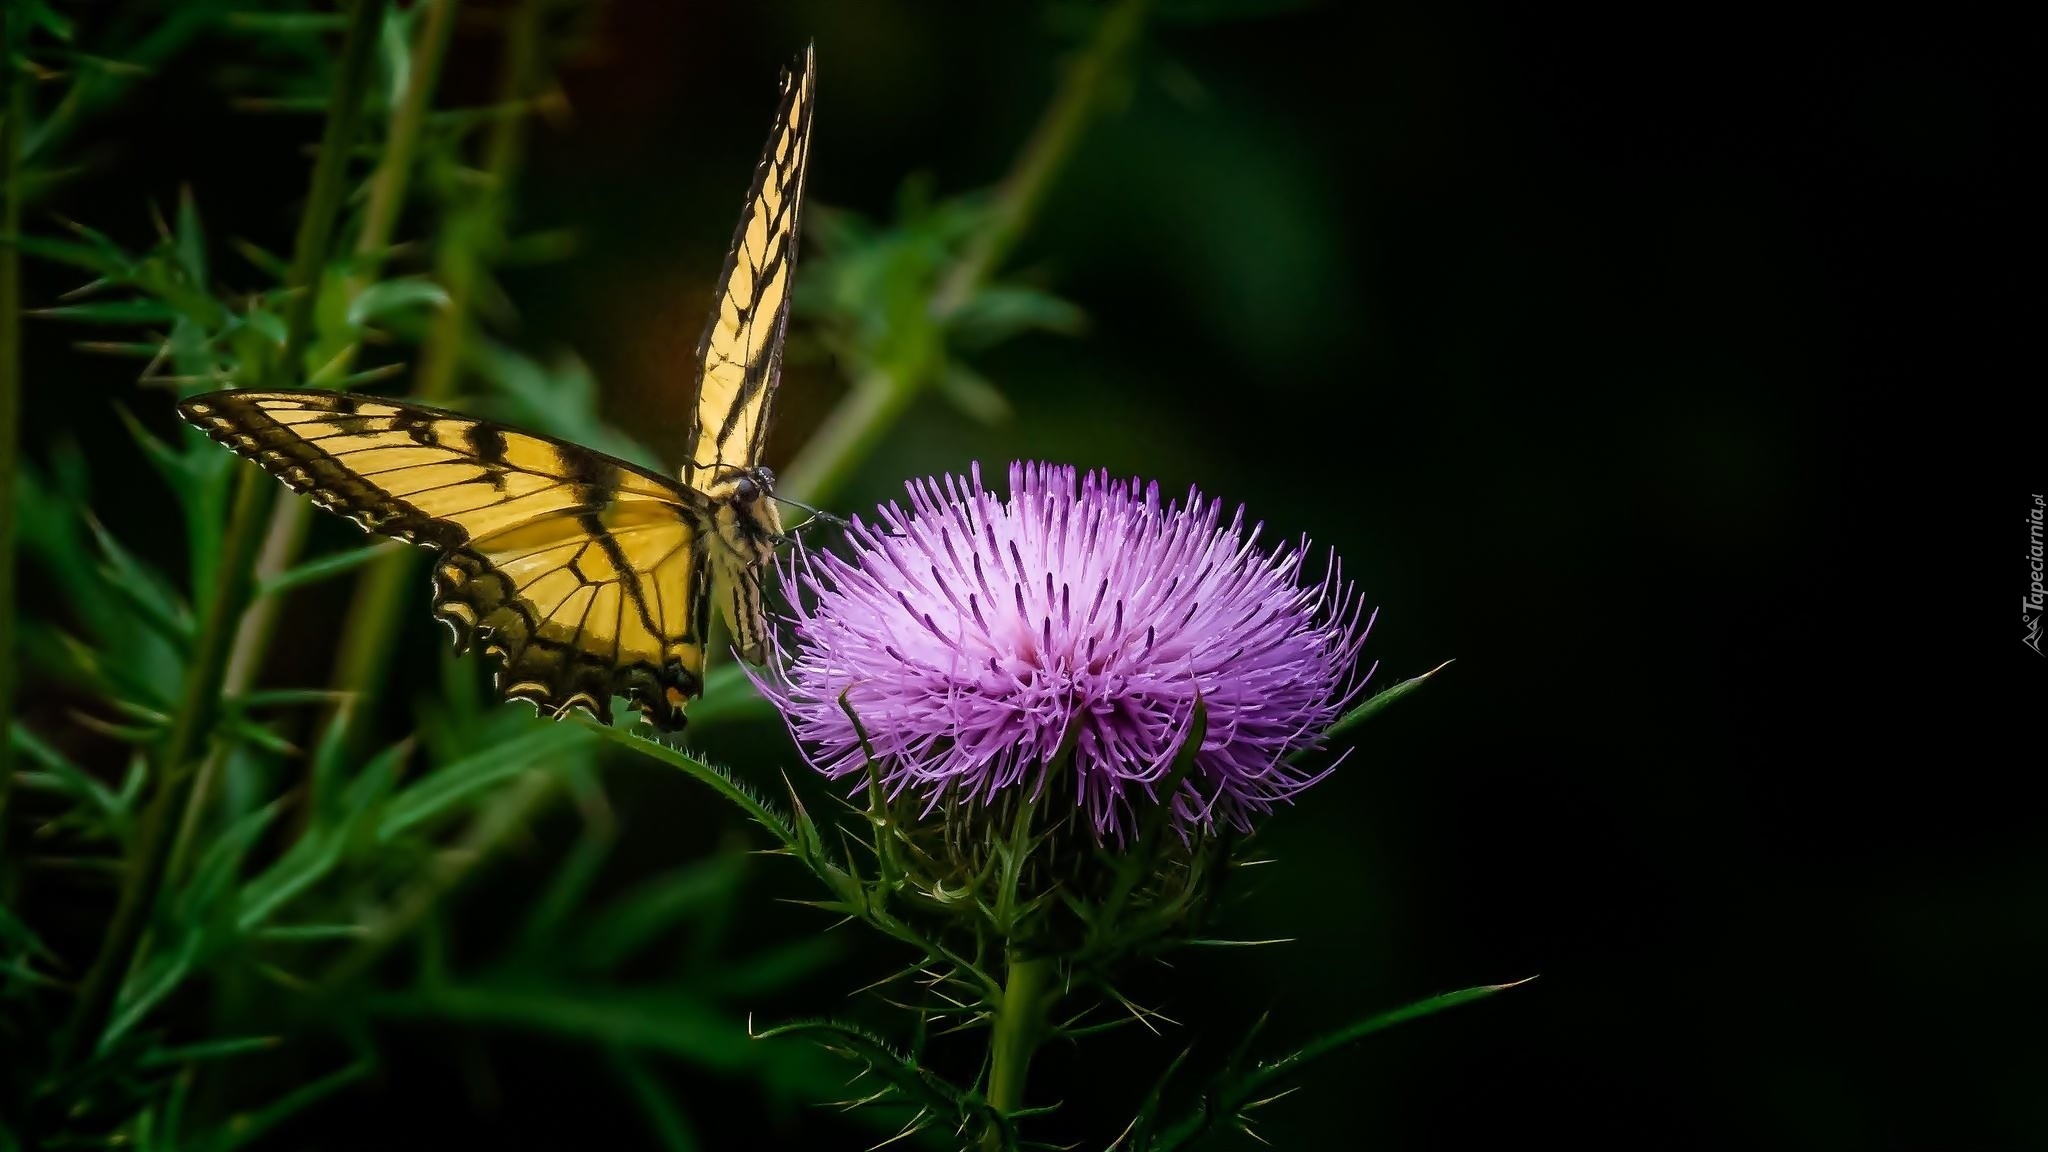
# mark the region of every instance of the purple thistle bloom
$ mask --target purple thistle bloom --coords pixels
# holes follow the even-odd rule
[[[908,790],[933,807],[950,797],[986,804],[1008,788],[1038,788],[1064,740],[1073,740],[1073,791],[1100,839],[1120,842],[1133,828],[1133,805],[1151,803],[1187,737],[1198,695],[1206,711],[1206,730],[1194,766],[1173,804],[1183,832],[1226,823],[1239,828],[1328,774],[1298,771],[1286,758],[1313,744],[1364,686],[1355,664],[1371,621],[1333,553],[1321,580],[1300,584],[1307,546],[1262,550],[1241,509],[1224,525],[1220,505],[1191,490],[1185,504],[1162,503],[1158,487],[1052,464],[1012,464],[1008,501],[983,489],[979,475],[911,482],[909,513],[893,503],[879,513],[891,536],[857,522],[849,535],[853,559],[800,550],[783,567],[795,645],[755,681],[780,710],[813,767],[832,779],[865,774],[860,719],[892,798]]]

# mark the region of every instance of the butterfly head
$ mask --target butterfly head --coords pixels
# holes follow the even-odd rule
[[[773,492],[775,478],[769,469],[758,466],[735,471],[723,488],[716,514],[719,539],[744,563],[750,565],[767,559],[782,536],[782,528]]]

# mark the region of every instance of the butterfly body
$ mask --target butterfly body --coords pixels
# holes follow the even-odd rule
[[[798,71],[785,75],[783,99],[721,277],[721,292],[699,351],[699,376],[690,425],[691,459],[675,479],[562,440],[452,412],[381,397],[316,390],[233,390],[188,397],[179,415],[324,507],[370,531],[435,549],[433,612],[453,632],[459,652],[476,645],[498,662],[497,689],[557,717],[579,708],[609,724],[609,698],[624,695],[657,729],[680,730],[688,703],[702,693],[712,609],[717,603],[742,658],[761,663],[767,634],[759,570],[783,538],[770,471],[760,465],[787,317],[814,77],[808,51]]]
[[[732,599],[724,614],[733,623],[733,642],[743,658],[758,665],[764,658],[762,630],[748,626],[764,618],[760,597],[759,579],[746,576],[771,557],[785,537],[773,495],[773,474],[764,467],[756,467],[737,476],[730,484],[711,485],[712,523],[719,548],[714,570],[722,570],[725,578],[715,581],[719,595]]]

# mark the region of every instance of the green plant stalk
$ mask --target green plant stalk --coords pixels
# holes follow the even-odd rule
[[[253,595],[242,615],[221,681],[220,698],[240,696],[254,685],[274,633],[280,599],[277,595]],[[291,567],[310,526],[305,500],[273,500],[268,522],[254,564],[251,588],[259,588]],[[170,878],[182,877],[229,752],[224,744],[215,744],[201,765],[186,802],[174,846],[165,867]]]
[[[449,299],[433,320],[415,379],[414,395],[424,403],[440,403],[456,395],[463,349],[470,333],[470,309],[485,251],[501,242],[509,186],[522,156],[524,117],[507,115],[495,121],[485,147],[483,188],[450,219],[449,234],[437,255],[437,274]],[[361,577],[344,627],[333,680],[338,689],[359,694],[361,704],[353,713],[352,725],[365,725],[377,713],[374,704],[394,647],[409,583],[419,578],[420,557],[403,551],[373,563]],[[508,28],[498,101],[505,106],[523,101],[535,86],[540,57],[540,25],[545,0],[525,0]]]
[[[1075,60],[1009,173],[1004,177],[984,224],[969,241],[960,259],[940,278],[929,307],[929,335],[899,362],[864,373],[780,479],[779,490],[794,499],[817,503],[831,500],[930,382],[943,362],[938,326],[982,287],[1030,226],[1049,189],[1077,145],[1099,104],[1106,81],[1142,28],[1147,0],[1121,0],[1100,19],[1087,49]]]
[[[0,245],[0,726],[0,812],[0,859],[4,859],[7,817],[13,777],[12,730],[15,714],[16,597],[15,592],[15,485],[20,447],[21,347],[21,290],[19,249],[10,240],[19,234],[21,217],[20,172],[27,116],[26,76],[10,65],[25,47],[16,41],[15,16],[0,16],[0,69],[5,69],[6,105],[0,131],[0,234],[10,239]]]
[[[410,83],[391,116],[385,148],[370,184],[365,212],[354,249],[356,261],[346,287],[351,302],[374,282],[402,210],[423,124],[431,108],[437,77],[448,45],[459,0],[429,0],[411,56]],[[237,696],[252,687],[271,645],[283,598],[274,594],[256,596],[243,615],[223,683],[224,695]],[[311,521],[309,501],[294,499],[275,503],[255,574],[259,587],[291,568],[302,550]],[[170,866],[173,877],[180,874],[224,763],[225,749],[216,749],[202,768],[184,816]],[[344,354],[340,371],[345,374],[353,360],[354,344]]]
[[[351,302],[376,280],[405,201],[422,128],[431,109],[441,67],[455,22],[459,0],[427,0],[410,58],[409,85],[391,116],[385,148],[369,190],[364,217],[354,250],[356,259],[347,285]]]
[[[276,484],[258,469],[244,468],[238,479],[218,569],[219,577],[198,633],[179,711],[157,757],[155,791],[142,817],[116,913],[57,1046],[55,1069],[67,1070],[103,1029],[119,989],[136,958],[149,915],[164,884],[178,822],[192,790],[197,759],[211,730],[225,673]],[[312,300],[342,202],[348,153],[370,71],[369,65],[386,0],[358,0],[353,12],[306,211],[302,220],[288,285],[294,291],[283,356],[271,367],[272,379],[289,380],[310,323]],[[352,130],[347,136],[337,131],[337,123]]]
[[[1022,958],[1012,954],[1006,974],[1002,999],[991,1026],[988,1101],[1000,1116],[1008,1117],[1023,1107],[1028,1065],[1044,1032],[1045,1015],[1054,991],[1052,984],[1053,962],[1046,958]],[[993,1128],[983,1136],[983,1148],[989,1152],[1000,1152],[1004,1147],[1002,1132]]]
[[[990,277],[1027,229],[1054,180],[1071,155],[1099,104],[1106,82],[1141,28],[1148,0],[1123,0],[1101,16],[1088,49],[1072,64],[1056,96],[1002,184],[988,221],[969,242],[967,251],[942,282],[934,298],[934,311],[941,318],[951,315]]]
[[[286,339],[278,360],[272,364],[267,382],[280,387],[299,376],[322,275],[331,250],[335,221],[347,195],[348,160],[360,127],[363,101],[388,0],[356,0],[344,41],[340,68],[332,95],[307,207],[302,218],[287,279],[291,290],[286,309]]]

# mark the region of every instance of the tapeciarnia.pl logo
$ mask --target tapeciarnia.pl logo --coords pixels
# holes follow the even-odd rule
[[[2044,599],[2048,599],[2048,593],[2044,593],[2044,510],[2044,495],[2033,494],[2028,517],[2030,543],[2028,552],[2030,569],[2029,591],[2023,601],[2023,643],[2039,655],[2048,656],[2042,649],[2042,632]]]

